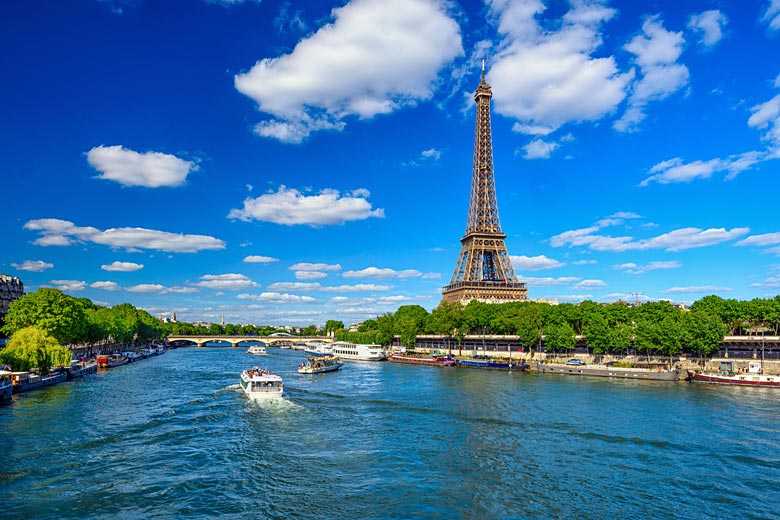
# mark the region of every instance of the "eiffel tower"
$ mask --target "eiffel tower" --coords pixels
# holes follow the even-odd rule
[[[461,238],[462,248],[450,284],[442,289],[443,301],[458,302],[465,304],[472,300],[496,303],[527,300],[527,285],[519,281],[515,273],[504,242],[506,234],[502,233],[499,219],[494,178],[490,112],[491,86],[485,81],[484,60],[481,81],[476,90],[474,96],[477,108],[472,180],[469,211],[465,236]]]

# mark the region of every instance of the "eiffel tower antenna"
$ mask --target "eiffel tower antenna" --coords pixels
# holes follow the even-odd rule
[[[491,87],[485,80],[485,71],[483,58],[481,81],[474,94],[477,110],[470,202],[465,236],[461,238],[462,248],[450,284],[442,289],[443,301],[467,303],[472,300],[491,302],[522,301],[527,299],[527,285],[519,281],[515,273],[504,242],[506,235],[502,232],[498,213],[493,166],[492,141],[490,113]]]

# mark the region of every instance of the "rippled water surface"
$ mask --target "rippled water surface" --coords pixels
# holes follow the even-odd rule
[[[735,518],[780,519],[780,391],[774,389],[726,388],[685,383],[618,381],[560,375],[409,366],[386,363],[347,363],[339,373],[297,375],[301,352],[271,348],[267,357],[248,356],[243,348],[189,348],[87,377],[80,381],[22,395],[0,409],[0,517],[7,518],[279,518],[374,518]],[[237,385],[240,371],[253,365],[265,366],[284,377],[286,398],[261,404],[248,401]]]

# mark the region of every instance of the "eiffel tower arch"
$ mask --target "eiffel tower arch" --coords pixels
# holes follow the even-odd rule
[[[486,82],[483,65],[481,81],[474,94],[477,110],[471,191],[466,233],[461,240],[462,246],[456,266],[450,282],[442,291],[443,301],[458,302],[465,304],[472,300],[477,300],[495,303],[527,300],[527,285],[519,281],[515,273],[504,242],[506,235],[502,232],[498,212],[494,177],[490,109],[492,94],[491,86]]]

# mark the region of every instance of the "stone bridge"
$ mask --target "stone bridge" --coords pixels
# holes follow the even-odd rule
[[[310,340],[331,341],[333,339],[322,336],[269,336],[247,335],[170,335],[166,338],[169,343],[180,342],[184,341],[194,343],[199,347],[205,346],[207,342],[225,342],[234,347],[239,346],[240,343],[255,342],[262,342],[268,345],[274,345],[280,343],[298,343],[303,344]]]

